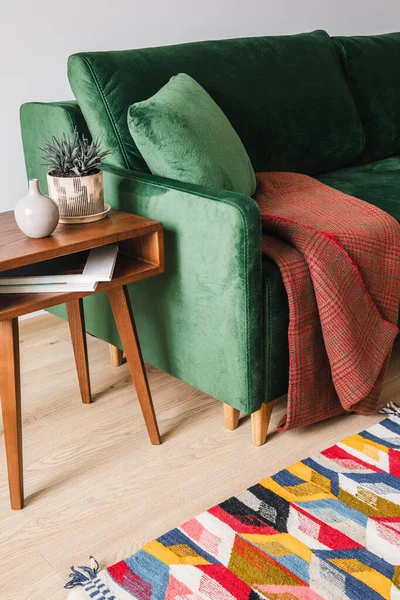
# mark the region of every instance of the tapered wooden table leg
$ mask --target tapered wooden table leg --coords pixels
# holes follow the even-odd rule
[[[82,299],[70,301],[66,303],[67,312],[72,342],[82,401],[87,404],[91,403],[91,394],[87,347],[85,327],[84,320],[83,303]]]
[[[157,445],[161,443],[157,422],[152,400],[140,346],[130,302],[126,286],[120,286],[110,289],[108,292],[109,299],[119,333],[124,349],[128,365],[134,382],[151,443]]]
[[[21,411],[20,372],[18,318],[0,322],[0,351],[1,401],[8,472],[9,488],[11,508],[17,510],[23,508],[24,502],[23,479],[22,434]]]

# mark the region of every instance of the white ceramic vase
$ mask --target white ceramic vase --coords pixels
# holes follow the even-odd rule
[[[40,192],[39,182],[36,178],[29,181],[29,190],[27,195],[19,200],[15,206],[14,213],[16,222],[21,231],[30,238],[41,238],[48,237],[55,229],[59,221],[59,210],[57,204],[50,198]]]

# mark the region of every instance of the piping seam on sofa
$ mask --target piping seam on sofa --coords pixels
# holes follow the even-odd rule
[[[78,127],[76,122],[70,111],[67,111],[71,124],[75,130],[78,130]]]
[[[268,324],[269,332],[271,332],[271,313],[272,299],[271,286],[267,277],[263,274],[263,279],[265,280],[267,289],[267,296],[268,294],[267,300]],[[271,353],[269,348],[268,350],[268,362],[267,385],[267,403],[272,401],[272,395],[271,382],[272,370]],[[264,341],[265,346],[264,347],[264,352],[267,352],[267,346]],[[270,349],[271,340],[269,342],[269,347]]]
[[[85,56],[80,55],[80,58],[84,61],[90,72],[96,85],[110,121],[112,127],[114,131],[120,150],[125,162],[127,168],[130,169],[131,167],[123,146],[121,137],[111,112],[104,93],[96,74],[92,66]]]
[[[346,81],[348,82],[349,78],[349,73],[347,57],[346,49],[345,48],[341,41],[337,39],[334,39],[334,43],[338,46],[343,59],[344,68],[345,76]]]

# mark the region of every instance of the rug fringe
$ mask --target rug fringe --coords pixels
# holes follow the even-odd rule
[[[69,577],[69,581],[64,585],[64,588],[71,589],[78,586],[83,586],[90,582],[97,576],[99,569],[99,564],[97,560],[92,556],[90,556],[90,567],[86,566],[79,566],[76,568],[73,566],[71,566],[71,572],[68,577]]]
[[[385,405],[381,407],[379,412],[380,412],[387,415],[393,415],[399,417],[400,417],[400,405],[392,401],[390,401]]]

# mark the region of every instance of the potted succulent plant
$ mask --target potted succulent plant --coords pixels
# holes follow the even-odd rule
[[[83,134],[81,138],[76,130],[71,137],[64,134],[59,138],[54,137],[41,149],[46,166],[50,169],[47,174],[49,196],[56,202],[59,208],[60,220],[64,217],[81,217],[100,214],[104,213],[104,194],[102,173],[99,166],[104,157],[109,154],[109,150],[103,150],[99,138],[89,141]]]

